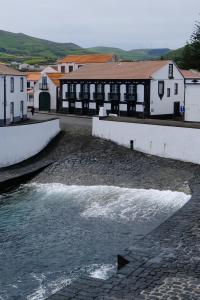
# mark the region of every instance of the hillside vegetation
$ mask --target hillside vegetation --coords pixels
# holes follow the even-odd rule
[[[116,55],[119,59],[124,60],[139,60],[158,59],[162,56],[170,52],[170,49],[142,49],[126,51],[118,48],[106,47],[82,48],[78,45],[71,43],[58,43],[50,41],[29,36],[22,33],[13,33],[1,30],[0,31],[0,61],[8,63],[16,61],[17,62],[23,62],[31,64],[46,64],[55,62],[58,59],[67,55],[72,54],[102,53],[108,53]]]
[[[119,48],[105,47],[95,47],[93,48],[87,48],[86,50],[93,52],[104,53],[110,53],[117,56],[119,59],[124,60],[143,60],[160,59],[160,57],[165,55],[170,52],[170,49],[165,48],[157,49],[138,49],[126,51]]]

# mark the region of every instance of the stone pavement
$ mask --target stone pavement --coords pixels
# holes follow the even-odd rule
[[[123,299],[130,300],[148,299],[151,300],[155,299],[184,300],[195,300],[200,299],[200,220],[199,216],[200,210],[200,185],[193,185],[193,196],[191,200],[173,216],[152,232],[140,240],[131,248],[126,250],[121,254],[129,263],[119,271],[116,275],[105,281],[89,278],[84,278],[80,279],[49,298],[49,300],[58,300],[77,299],[88,300],[92,299],[111,300],[119,300]]]

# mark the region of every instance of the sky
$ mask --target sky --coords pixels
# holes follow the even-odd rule
[[[196,20],[200,20],[200,0],[99,0],[14,0],[0,0],[0,29],[15,32],[21,32],[33,36],[47,39],[58,42],[72,42],[83,47],[104,46],[118,47],[128,50],[142,48],[166,48],[175,49],[183,46],[190,37]]]

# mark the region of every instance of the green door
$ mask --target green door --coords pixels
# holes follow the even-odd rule
[[[39,96],[39,110],[42,111],[49,111],[50,109],[50,94],[47,92],[41,92]]]

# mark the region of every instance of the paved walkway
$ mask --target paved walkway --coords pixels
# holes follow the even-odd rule
[[[139,241],[129,249],[126,250],[121,254],[129,263],[114,276],[106,281],[89,278],[80,279],[72,285],[65,288],[56,294],[50,297],[49,300],[58,300],[77,299],[88,300],[92,299],[113,300],[120,300],[124,299],[129,300],[137,300],[141,299],[146,300],[160,299],[179,300],[188,299],[196,300],[200,299],[200,223],[199,219],[200,205],[200,184],[193,187],[193,197],[185,206],[172,217],[148,235]]]

